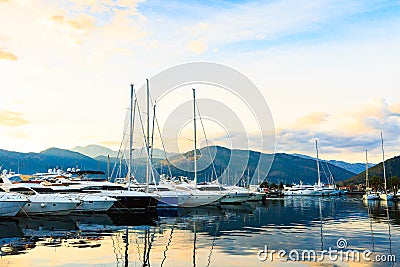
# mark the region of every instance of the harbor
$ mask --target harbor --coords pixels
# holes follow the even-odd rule
[[[260,261],[256,254],[267,245],[270,250],[327,250],[331,247],[337,250],[336,243],[338,239],[346,239],[349,250],[370,250],[375,255],[399,255],[399,249],[397,245],[400,240],[400,214],[398,202],[387,205],[379,202],[365,202],[360,198],[342,197],[338,198],[300,197],[293,196],[280,199],[267,199],[265,203],[244,203],[240,205],[231,205],[188,208],[159,208],[152,212],[113,213],[84,215],[78,214],[63,216],[37,216],[12,218],[0,221],[1,266],[47,266],[56,265],[73,266],[77,265],[88,266],[98,265],[111,266],[242,266],[241,262],[246,261],[249,266],[266,266],[283,263],[287,266],[301,266],[304,262],[298,262],[277,258]],[[374,266],[396,266],[395,262],[374,263]],[[335,263],[339,266],[355,264],[356,260],[350,259],[344,263]],[[332,261],[327,257],[322,262],[327,265]],[[360,263],[369,266],[362,258]],[[352,229],[345,232],[340,229]]]

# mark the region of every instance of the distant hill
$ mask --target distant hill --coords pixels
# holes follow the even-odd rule
[[[106,157],[109,155],[111,157],[117,157],[118,155],[118,151],[115,151],[103,146],[92,144],[82,147],[83,146],[78,146],[72,149],[71,150],[93,158],[101,158]],[[145,158],[146,156],[146,152],[145,148],[140,148],[142,149],[137,149],[133,150],[133,157],[136,158]],[[156,148],[154,148],[153,151],[153,158],[165,158],[165,154],[164,151]],[[167,155],[171,155],[175,153],[167,153]]]
[[[69,167],[77,167],[83,169],[91,169],[95,170],[100,169],[106,169],[106,162],[100,162],[94,159],[76,152],[57,148],[51,148],[38,153],[27,153],[13,152],[4,150],[0,150],[0,168],[16,171],[19,169],[22,174],[32,174],[38,172],[47,172],[48,169],[57,167],[65,170]]]
[[[389,159],[385,161],[386,175],[388,179],[395,176],[400,177],[400,156],[396,156],[396,157]],[[345,186],[346,185],[365,184],[365,171],[352,177],[342,182]],[[378,177],[383,177],[383,167],[382,162],[369,169],[369,177],[377,176]]]
[[[118,151],[114,151],[106,147],[98,145],[90,144],[92,145],[82,146],[77,146],[71,150],[93,158],[95,158],[99,156],[105,156],[109,155],[111,157],[117,157],[118,153]]]
[[[298,183],[302,181],[309,184],[313,184],[317,182],[317,168],[315,160],[282,153],[278,153],[274,156],[270,154],[263,154],[254,151],[230,149],[216,146],[217,147],[209,147],[213,150],[212,154],[216,154],[214,163],[216,171],[218,175],[223,172],[229,163],[230,158],[234,156],[234,161],[229,169],[230,176],[238,175],[239,171],[245,169],[242,179],[247,179],[247,176],[257,178],[259,174],[255,173],[260,156],[263,160],[260,171],[260,181],[266,180],[271,183]],[[336,166],[329,163],[323,163],[321,166],[321,181],[326,183],[329,175],[328,167],[336,181],[342,181],[355,175],[355,173]],[[193,159],[193,151],[189,151],[182,156],[177,155],[171,158],[171,163],[169,167],[174,174],[192,177],[194,173],[185,172],[178,169],[189,163],[184,158]],[[212,176],[213,171],[211,165],[204,170],[198,172],[198,179],[201,181]],[[207,158],[210,153],[207,148],[203,148],[198,151]],[[168,169],[168,163],[163,159],[163,173]],[[247,167],[239,167],[241,162],[247,161],[247,158],[249,158]],[[270,171],[268,168],[268,164],[274,159]],[[201,160],[197,169],[202,169]],[[206,163],[210,160],[204,160]]]
[[[297,183],[301,180],[305,183],[314,184],[317,180],[317,173],[315,160],[282,153],[274,154],[263,154],[259,152],[235,149],[231,150],[223,147],[213,146],[199,149],[198,153],[202,155],[198,162],[198,181],[210,180],[217,172],[217,176],[224,172],[230,161],[229,176],[222,177],[231,182],[236,176],[236,181],[240,179],[244,181],[248,182],[250,176],[263,182],[266,178],[269,183]],[[65,170],[70,167],[77,167],[81,169],[101,170],[107,173],[107,157],[101,156],[94,158],[72,151],[56,148],[51,148],[38,153],[22,153],[3,150],[0,150],[0,166],[4,169],[11,169],[15,171],[19,169],[22,174],[32,174],[36,172],[46,172],[49,168],[53,168],[57,167]],[[182,167],[192,166],[192,161],[187,161],[193,159],[193,150],[181,155],[175,154],[169,157],[169,162],[164,159],[158,158],[153,158],[153,164],[159,173],[168,173],[171,169],[172,175],[177,176],[181,175],[193,178],[193,172],[185,171],[181,171]],[[328,163],[323,163],[321,166],[321,178],[322,182],[327,182],[326,174],[328,174],[327,165],[334,176],[336,181],[342,181],[356,175],[354,173]],[[145,160],[137,158],[134,161],[135,168],[134,172],[139,181],[143,180],[145,172]],[[114,170],[114,177],[119,167],[118,162],[116,158],[111,158],[110,171]],[[127,168],[125,160],[123,161],[122,172],[122,176],[125,176]],[[210,153],[215,154],[214,161],[214,168],[208,163],[211,162]],[[261,156],[259,176],[255,169]],[[271,164],[274,159],[270,170],[268,168]]]
[[[320,160],[323,161],[327,162],[331,164],[347,170],[354,173],[358,174],[364,171],[365,171],[365,163],[350,163],[342,161],[332,160],[322,160],[324,159]],[[293,155],[304,158],[311,159],[315,160],[315,158],[310,156],[298,154],[291,154]],[[368,164],[370,167],[375,166],[375,164],[370,163]]]

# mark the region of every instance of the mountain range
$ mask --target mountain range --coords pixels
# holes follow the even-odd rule
[[[263,154],[255,151],[231,149],[216,146],[212,147],[199,149],[198,154],[203,156],[203,160],[199,160],[198,182],[200,182],[213,177],[218,176],[225,171],[229,163],[231,163],[228,169],[231,177],[236,176],[236,178],[244,180],[254,176],[254,179],[267,180],[268,182],[283,183],[297,183],[301,180],[305,183],[309,183],[314,184],[317,180],[317,171],[315,159],[282,153],[273,154]],[[0,150],[0,166],[4,169],[10,169],[25,174],[32,174],[36,172],[45,172],[51,168],[59,168],[64,170],[70,167],[77,167],[81,169],[101,170],[107,173],[107,157],[97,154],[96,158],[90,157],[78,152],[56,148],[51,148],[38,153],[24,153]],[[170,170],[174,176],[182,175],[193,178],[193,172],[180,170],[183,164],[192,164],[186,159],[193,159],[193,150],[182,155],[178,154],[173,154],[168,157],[169,161],[161,158],[153,158],[153,165],[158,172],[164,173]],[[326,183],[330,171],[337,181],[342,181],[355,176],[354,172],[345,169],[327,162],[321,163],[321,180]],[[137,158],[133,161],[135,166],[134,171],[136,177],[144,177],[145,171],[145,160],[142,158]],[[111,157],[110,162],[110,171],[115,178],[119,161],[115,157]],[[204,162],[210,161],[210,149],[214,155],[214,164],[209,165],[207,168],[203,168]],[[126,162],[122,162],[122,166],[122,176],[126,175]],[[261,157],[260,169],[256,174],[256,168],[260,158]],[[244,166],[239,166],[244,162],[248,163]],[[268,165],[272,166],[269,171]]]
[[[396,157],[386,160],[385,161],[386,176],[387,178],[388,179],[395,176],[400,177],[400,156],[396,156]],[[343,186],[344,185],[365,184],[366,174],[365,170],[364,172],[358,174],[342,182]],[[382,161],[381,163],[374,166],[368,170],[369,177],[379,177],[383,178],[383,168]]]
[[[365,163],[350,163],[342,161],[332,160],[326,160],[320,159],[321,162],[327,162],[331,164],[342,168],[355,173],[357,174],[365,171],[366,165]],[[316,160],[316,158],[310,156],[299,154],[292,154],[294,155],[305,158]],[[375,164],[371,163],[368,164],[369,168],[375,166]]]
[[[82,146],[77,146],[71,149],[71,151],[78,152],[82,154],[93,158],[110,156],[111,157],[116,157],[118,156],[118,152],[106,147],[94,144],[90,144],[92,145]],[[164,153],[164,151],[160,149],[154,148],[152,154],[153,152],[153,158],[165,158],[165,154],[169,156],[175,154],[175,153]],[[146,153],[145,148],[140,148],[142,149],[137,149],[133,150],[133,158],[141,158],[145,157]]]

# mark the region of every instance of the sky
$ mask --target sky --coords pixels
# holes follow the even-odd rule
[[[153,1],[131,0],[66,0],[62,1],[0,0],[0,148],[13,151],[38,152],[50,147],[71,148],[80,145],[97,144],[117,149],[122,139],[126,112],[129,105],[130,83],[141,85],[145,80],[170,67],[189,62],[212,62],[228,66],[247,76],[257,87],[265,98],[274,119],[277,152],[315,154],[314,140],[319,139],[321,158],[364,163],[367,148],[371,162],[381,161],[380,132],[384,134],[386,158],[400,154],[400,93],[400,1],[312,1],[294,0],[272,1]],[[211,136],[223,128],[210,125],[207,134]],[[187,137],[178,142],[188,143]],[[189,149],[183,144],[180,149]]]

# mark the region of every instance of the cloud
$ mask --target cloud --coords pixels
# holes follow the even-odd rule
[[[48,20],[48,25],[57,29],[63,33],[71,45],[81,45],[85,44],[92,47],[90,56],[97,58],[104,58],[104,55],[125,54],[133,54],[132,43],[139,44],[136,42],[148,34],[143,30],[140,24],[146,21],[146,17],[140,14],[137,8],[138,3],[143,2],[134,0],[126,1],[119,0],[115,1],[108,0],[94,1],[72,0],[73,7],[69,9],[61,9],[57,14],[53,14]]]
[[[66,36],[68,40],[72,41],[73,44],[82,44],[84,41],[84,37],[88,36],[91,30],[95,28],[95,18],[86,14],[82,14],[74,19],[69,19],[65,17],[67,16],[61,15],[55,15],[51,16],[49,20],[51,24],[57,26]]]
[[[102,145],[112,147],[119,147],[121,143],[121,141],[100,141],[99,144]]]
[[[51,21],[54,21],[61,24],[66,24],[73,28],[77,30],[87,31],[89,29],[94,28],[94,18],[90,16],[81,15],[80,17],[75,20],[69,20],[64,17],[66,16],[60,15],[55,15],[50,18]]]
[[[0,126],[19,126],[23,125],[28,124],[28,121],[22,118],[22,114],[21,113],[7,110],[0,110]]]
[[[29,135],[22,131],[14,131],[8,134],[8,135],[13,138],[20,139],[26,139],[30,136]]]
[[[327,113],[323,112],[314,112],[310,114],[309,115],[300,117],[301,118],[296,119],[295,126],[296,127],[302,128],[305,125],[318,125],[326,121],[329,117],[329,115]]]
[[[8,50],[4,48],[0,48],[0,61],[1,59],[15,61],[18,59],[16,55]]]
[[[102,13],[113,12],[118,10],[122,10],[127,11],[131,14],[138,14],[137,6],[140,2],[144,2],[144,0],[118,0],[114,1],[110,0],[71,0],[70,2],[74,3],[77,9],[84,10],[88,10],[93,13]]]
[[[208,47],[206,43],[205,43],[203,39],[198,39],[196,40],[195,40],[188,42],[187,47],[190,50],[196,53],[196,54],[200,54],[206,51]]]
[[[355,107],[351,110],[342,110],[334,114],[314,113],[297,119],[293,125],[286,128],[277,130],[277,146],[279,151],[299,151],[308,152],[313,151],[314,147],[312,144],[315,139],[318,139],[323,147],[325,152],[331,153],[335,153],[347,151],[363,151],[369,147],[377,147],[380,142],[380,132],[383,132],[386,141],[388,146],[395,145],[399,141],[400,123],[400,115],[393,109],[399,106],[390,107],[383,98],[374,98],[364,105]]]

